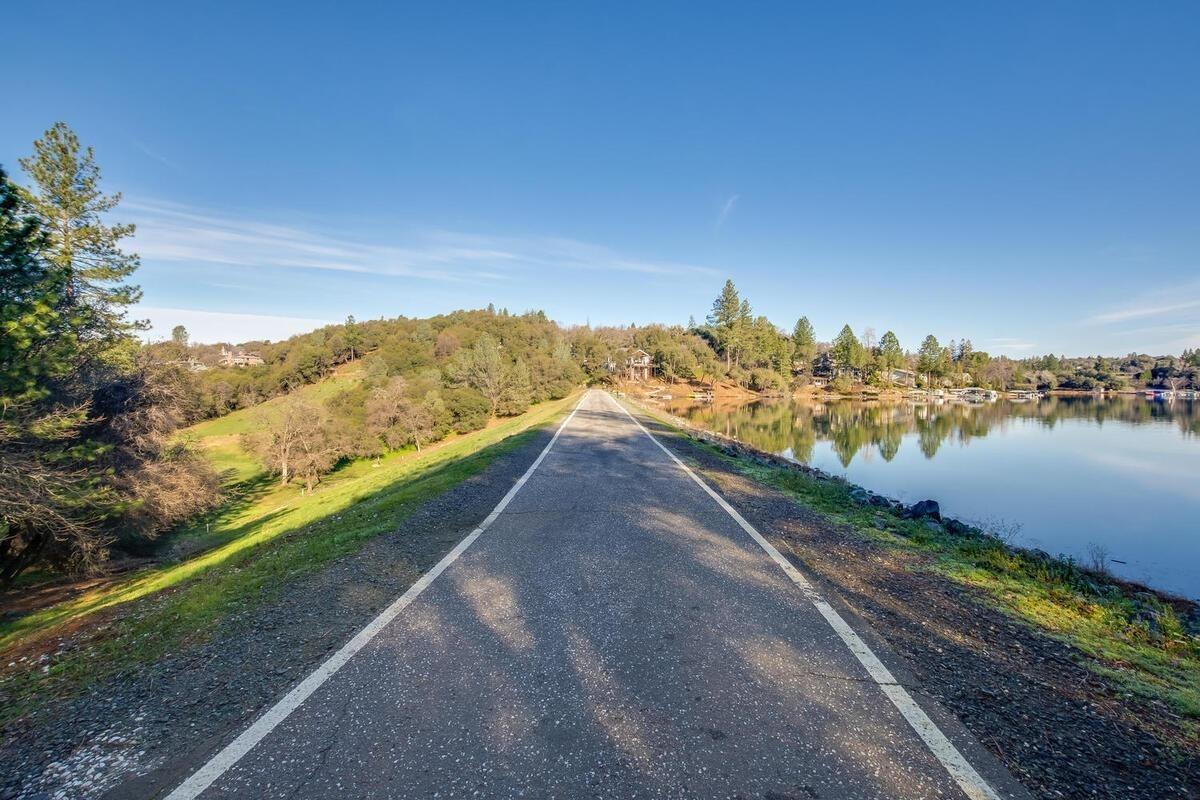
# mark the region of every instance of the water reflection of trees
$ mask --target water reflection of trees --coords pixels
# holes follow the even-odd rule
[[[1189,401],[1159,402],[1124,396],[1120,397],[1054,397],[1031,403],[999,402],[977,406],[955,403],[933,404],[863,402],[847,400],[820,402],[789,400],[760,401],[736,407],[705,405],[673,407],[672,411],[702,426],[771,452],[788,452],[798,461],[810,461],[816,441],[828,441],[843,466],[848,466],[857,454],[872,447],[888,462],[896,456],[906,434],[916,434],[917,445],[926,458],[932,458],[950,437],[961,444],[986,435],[993,429],[1002,429],[1016,420],[1026,420],[1052,428],[1064,420],[1081,419],[1100,425],[1110,422],[1130,424],[1173,424],[1185,435],[1200,435],[1200,402]]]

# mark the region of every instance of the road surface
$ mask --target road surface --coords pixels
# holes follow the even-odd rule
[[[610,395],[592,390],[494,514],[363,633],[172,792],[170,798],[496,797],[995,798],[1021,792],[962,730],[917,693],[901,687],[850,624],[715,493],[678,463]]]

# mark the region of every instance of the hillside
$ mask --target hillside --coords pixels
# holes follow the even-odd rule
[[[418,453],[409,447],[376,458],[348,461],[326,477],[314,491],[305,495],[295,484],[282,485],[239,446],[240,435],[254,429],[284,398],[187,428],[181,433],[222,473],[227,499],[219,509],[174,532],[161,544],[162,563],[105,581],[85,583],[72,597],[0,624],[0,652],[8,667],[0,668],[0,704],[6,709],[0,723],[7,723],[47,697],[73,693],[107,674],[151,661],[189,641],[204,640],[233,615],[262,600],[288,581],[352,551],[377,534],[390,530],[419,504],[485,468],[496,457],[521,444],[532,429],[551,421],[573,402],[573,397],[537,404],[524,414],[490,423],[485,429],[450,437]],[[362,371],[350,364],[322,382],[299,389],[295,394],[307,400],[321,400],[360,380]]]

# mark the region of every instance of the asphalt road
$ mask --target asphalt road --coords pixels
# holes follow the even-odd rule
[[[970,796],[931,747],[868,670],[812,599],[734,518],[603,392],[590,392],[501,514],[407,605],[334,672],[313,677],[302,703],[268,712],[256,733],[215,760],[172,798],[614,797],[911,798]],[[915,690],[911,693],[977,770],[976,796],[1009,796],[1010,779],[972,757],[980,748]]]

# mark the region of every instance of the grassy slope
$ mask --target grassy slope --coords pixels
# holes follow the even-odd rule
[[[535,428],[556,419],[574,402],[574,397],[535,406],[529,412],[416,453],[402,450],[381,459],[352,462],[326,478],[310,496],[291,486],[281,487],[238,447],[238,435],[255,425],[255,410],[240,411],[193,427],[186,434],[226,474],[232,499],[221,510],[173,537],[176,548],[200,554],[144,570],[73,599],[0,625],[0,654],[57,636],[72,623],[100,611],[141,599],[133,614],[120,614],[102,637],[84,649],[69,650],[45,665],[49,669],[19,669],[5,678],[5,691],[14,701],[0,713],[0,725],[19,715],[41,696],[74,692],[107,674],[154,660],[189,640],[201,640],[216,630],[222,620],[269,595],[279,584],[353,551],[371,537],[390,530],[417,505],[483,469],[498,456],[524,443]],[[348,372],[302,391],[324,396],[358,375]]]
[[[741,474],[778,489],[835,523],[851,526],[862,535],[885,546],[934,555],[934,569],[957,583],[979,589],[999,608],[1019,620],[1072,646],[1088,656],[1088,666],[1126,691],[1166,702],[1189,721],[1184,723],[1190,736],[1200,736],[1200,637],[1187,634],[1171,606],[1160,602],[1141,600],[1156,607],[1155,631],[1139,614],[1139,606],[1118,587],[1063,561],[1049,561],[1008,548],[999,539],[983,536],[960,536],[928,528],[921,520],[904,520],[893,514],[882,513],[885,529],[877,529],[880,509],[856,504],[849,495],[853,485],[837,481],[822,480],[797,470],[754,463],[728,455],[711,445],[697,440],[696,444],[709,449]],[[671,422],[653,414],[662,424],[679,431]]]

